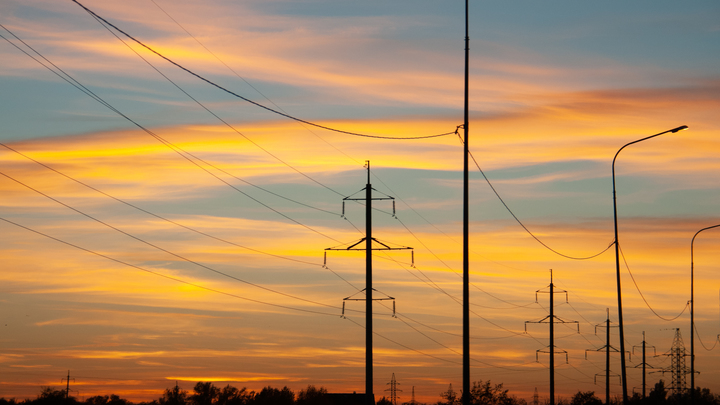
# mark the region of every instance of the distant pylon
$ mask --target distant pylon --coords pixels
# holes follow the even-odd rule
[[[662,369],[663,374],[666,372],[671,372],[672,380],[671,386],[670,388],[673,394],[681,394],[687,390],[686,375],[690,373],[690,371],[685,364],[685,357],[689,356],[686,350],[681,336],[680,329],[676,328],[672,345],[670,351],[664,355],[671,357],[671,366],[668,368]]]
[[[642,349],[642,363],[634,367],[636,368],[641,367],[643,375],[642,378],[642,398],[646,398],[646,367],[653,368],[654,367],[646,363],[646,349],[647,347],[645,339],[645,331],[643,331],[643,340],[641,345]],[[654,354],[656,357],[655,346],[649,346],[653,348]],[[634,354],[634,349],[639,345],[635,345],[633,348],[633,352]]]
[[[69,393],[70,389],[69,386],[71,378],[70,377],[70,372],[68,369],[68,373],[66,378],[61,379],[61,382],[66,381],[67,383],[66,391],[65,392],[66,394],[65,397],[67,403],[69,400]],[[72,378],[72,381],[75,382],[75,380],[76,379]]]
[[[393,405],[397,405],[397,403],[398,397],[397,392],[402,392],[402,390],[400,390],[396,387],[401,384],[399,384],[396,380],[394,372],[392,375],[391,381],[386,385],[390,385],[390,388],[389,388],[384,391],[390,391],[390,400]],[[414,393],[414,386],[413,388],[413,395]]]
[[[539,405],[539,397],[537,387],[535,387],[532,403],[532,405]]]
[[[606,405],[610,405],[610,388],[609,388],[611,372],[610,371],[610,352],[614,352],[619,353],[620,351],[616,348],[610,345],[610,328],[615,326],[610,326],[609,309],[606,309],[607,315],[606,321],[602,324],[595,325],[595,332],[597,335],[597,328],[602,327],[606,328],[606,344],[600,348],[596,349],[587,349],[585,353],[586,360],[588,351],[605,352],[606,358],[605,378],[606,386]],[[597,376],[600,374],[595,374],[595,383],[597,383]],[[621,377],[618,373],[613,376]]]
[[[556,348],[554,344],[554,323],[573,323],[577,324],[579,334],[579,323],[576,321],[566,321],[554,315],[554,294],[559,293],[564,293],[566,296],[566,302],[568,302],[568,298],[567,291],[563,290],[555,291],[553,282],[552,281],[552,268],[550,272],[551,279],[548,287],[550,291],[536,290],[536,303],[538,293],[549,293],[549,315],[537,321],[525,321],[525,330],[527,333],[527,323],[549,323],[549,339],[550,343],[547,351],[543,349],[536,350],[536,361],[538,361],[538,353],[549,353],[549,360],[550,381],[549,383],[550,405],[555,405],[554,386],[554,353],[564,353],[566,356],[566,364],[568,361],[568,356],[567,351],[556,351]]]

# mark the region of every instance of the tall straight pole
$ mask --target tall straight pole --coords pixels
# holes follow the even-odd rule
[[[464,95],[464,184],[463,206],[463,380],[462,401],[463,405],[470,405],[470,349],[469,310],[469,182],[468,178],[469,140],[469,109],[468,105],[469,89],[469,0],[465,0],[465,72]]]
[[[615,156],[612,167],[613,176],[613,198],[614,220],[614,226],[616,270],[617,299],[618,301],[618,318],[619,330],[621,366],[622,396],[623,394],[623,405],[628,405],[627,386],[626,372],[625,355],[623,319],[621,288],[621,278],[619,256],[618,225],[617,220],[617,200],[616,195],[615,172],[614,166],[617,155],[621,151],[618,151]]]
[[[642,348],[643,351],[642,356],[642,374],[643,372],[642,381],[642,399],[646,398],[646,365],[647,367],[646,360],[646,350],[645,331],[643,331],[643,335]]]
[[[550,405],[555,405],[555,398],[554,394],[555,390],[554,367],[554,354],[555,350],[554,339],[554,286],[552,280],[552,274],[551,272],[550,295],[550,320],[549,324],[550,344]]]
[[[614,236],[616,271],[617,299],[618,301],[618,319],[620,346],[621,370],[623,405],[628,405],[627,384],[625,353],[624,324],[623,319],[621,288],[621,279],[619,253],[618,226],[617,205],[615,171],[615,163],[619,154],[625,147],[668,133],[675,133],[689,128],[685,125],[682,126],[624,144],[616,153],[612,162],[613,207],[614,219]]]
[[[694,277],[694,241],[700,232],[710,229],[720,227],[720,224],[701,229],[695,233],[691,241],[691,288],[690,311],[690,316],[691,320],[690,325],[691,347],[691,388],[690,395],[691,393],[691,405],[695,403],[695,366],[694,343]]]
[[[605,377],[606,383],[606,405],[610,405],[610,344],[610,327],[609,308],[607,309],[606,330],[606,373]]]
[[[371,205],[372,199],[371,195],[372,188],[370,182],[370,162],[367,160],[366,210],[366,390],[366,403],[369,405],[374,405],[373,382],[373,338],[372,305],[373,301],[372,294],[373,290],[372,283],[372,217]]]

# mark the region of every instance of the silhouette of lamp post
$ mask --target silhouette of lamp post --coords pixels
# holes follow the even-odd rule
[[[695,390],[695,384],[694,380],[695,374],[694,362],[695,358],[694,353],[694,241],[700,232],[711,229],[720,227],[720,224],[715,225],[704,228],[696,232],[691,241],[691,295],[690,304],[691,324],[690,326],[691,342],[691,404],[694,404]]]
[[[618,319],[620,346],[622,386],[623,396],[623,405],[628,405],[627,384],[625,353],[625,347],[624,332],[622,310],[621,281],[619,254],[617,211],[616,186],[615,177],[615,163],[618,155],[627,146],[647,140],[668,133],[675,133],[689,128],[685,125],[640,139],[626,144],[619,149],[615,155],[612,162],[613,203],[614,213],[614,235],[617,287],[618,311]]]

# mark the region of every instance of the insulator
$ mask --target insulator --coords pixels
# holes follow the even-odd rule
[[[324,254],[324,258],[323,267],[326,267],[327,257],[327,251],[325,251]]]
[[[340,216],[345,217],[345,202],[343,199],[342,206],[342,215]]]
[[[396,217],[396,209],[395,200],[392,201],[393,205],[393,217]]]
[[[414,257],[414,250],[411,250],[411,267],[415,268]]]
[[[393,315],[391,316],[396,317],[395,305],[395,301],[393,299]]]
[[[344,317],[345,307],[345,301],[343,301],[342,310],[341,318]]]

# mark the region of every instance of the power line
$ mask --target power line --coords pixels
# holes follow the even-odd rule
[[[666,321],[672,321],[680,317],[687,309],[690,303],[686,303],[682,311],[677,315],[675,317],[669,318],[664,317],[659,314],[651,307],[649,303],[644,296],[637,283],[629,267],[621,247],[618,246],[622,257],[626,267],[636,288],[646,305],[651,311],[652,313],[660,319]]]
[[[159,74],[206,111],[212,115],[232,130],[273,158],[310,180],[323,187],[341,196],[342,194],[323,184],[289,164],[258,144],[219,116],[190,94],[151,63],[131,47],[98,19],[95,17],[97,21],[113,35],[117,39]],[[229,173],[213,165],[209,165],[218,170],[226,174],[230,175]],[[192,156],[206,164],[208,163],[194,156]]]
[[[95,217],[77,209],[38,190],[21,181],[14,178],[0,171],[1,175],[51,200],[75,212],[129,237],[156,249],[171,255],[177,258],[207,270],[239,282],[270,292],[290,298],[320,306],[336,309],[338,308],[329,304],[325,304],[285,293],[244,280],[213,268],[173,252],[133,235]]]
[[[174,18],[154,0],[149,0],[155,5],[177,25],[203,48],[222,64],[236,76],[249,86],[266,100],[273,105],[279,110],[286,114],[287,112],[269,98],[231,67],[226,63],[216,54],[206,46],[196,37],[192,34],[178,21]],[[299,122],[298,124],[328,145],[360,166],[363,164],[347,154],[323,138],[306,126]]]
[[[277,304],[262,301],[250,298],[208,287],[195,283],[186,281],[177,277],[167,275],[141,267],[77,245],[52,236],[4,218],[0,216],[0,220],[53,240],[66,245],[106,259],[132,268],[164,278],[187,285],[223,295],[256,303],[289,310],[337,317],[337,313],[329,313]],[[340,308],[324,304],[316,303],[316,305],[324,306],[339,310]],[[304,300],[308,302],[313,302],[311,301]]]
[[[698,334],[697,326],[695,325],[693,325],[695,330],[696,336],[697,334],[698,339],[705,350],[709,351],[713,350],[720,341],[720,335],[717,336],[712,347],[711,348],[707,348],[700,337],[699,332]]]
[[[479,165],[473,154],[469,152],[471,158],[493,192],[505,208],[522,228],[534,239],[544,247],[554,253],[565,258],[575,260],[588,260],[599,256],[607,251],[613,246],[614,242],[611,242],[604,250],[592,255],[584,257],[577,257],[564,254],[553,249],[542,241],[527,228],[514,213],[499,194]],[[461,142],[464,142],[461,137]]]
[[[241,245],[225,239],[215,236],[164,217],[149,211],[131,203],[116,197],[94,187],[70,176],[52,167],[34,159],[11,147],[5,144],[0,142],[0,146],[4,147],[9,150],[41,166],[81,185],[105,196],[149,215],[190,231],[216,240],[230,245],[238,247],[257,253],[270,256],[277,258],[315,266],[323,266],[320,264],[297,259],[271,253]]]
[[[213,167],[212,165],[166,140],[138,123],[111,105],[60,68],[37,51],[1,24],[0,26],[12,35],[26,46],[61,72],[63,75],[49,67],[0,34],[1,39],[2,38],[53,73],[90,97],[94,99],[133,124],[165,145],[187,161],[204,171],[221,182],[259,204],[283,217],[320,235],[340,243],[340,241],[334,238],[324,234],[296,220],[255,198],[210,171],[196,162],[188,156],[190,156]]]
[[[395,137],[365,134],[342,130],[322,125],[298,118],[275,109],[271,108],[240,95],[218,84],[189,69],[165,56],[124,31],[97,14],[76,0],[71,0],[86,11],[92,16],[100,20],[139,45],[175,66],[195,77],[231,95],[256,106],[276,114],[298,122],[323,129],[348,135],[372,138],[402,140],[423,139],[439,137],[455,134],[455,131],[451,132],[431,135],[408,137]]]

